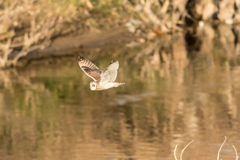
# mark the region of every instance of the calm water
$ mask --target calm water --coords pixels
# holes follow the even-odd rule
[[[231,45],[223,39],[224,35],[216,35],[211,37],[207,34],[193,40],[194,44],[189,44],[184,40],[190,37],[179,36],[165,37],[161,40],[142,45],[136,48],[117,48],[95,49],[78,53],[71,57],[51,60],[50,65],[45,62],[35,62],[22,69],[0,71],[0,160],[135,160],[174,160],[174,147],[178,145],[177,156],[190,140],[195,140],[184,152],[183,160],[207,160],[217,159],[217,152],[224,139],[224,135],[228,137],[220,155],[222,159],[236,159],[232,144],[240,151],[240,71],[239,44]],[[126,83],[126,85],[108,90],[92,92],[89,88],[90,79],[78,68],[77,55],[83,55],[98,65],[100,69],[104,69],[112,59],[118,59],[120,64],[117,81]]]

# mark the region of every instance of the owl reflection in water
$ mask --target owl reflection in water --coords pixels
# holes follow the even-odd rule
[[[115,82],[117,75],[117,71],[119,67],[119,62],[117,61],[116,60],[111,62],[107,68],[103,71],[102,71],[94,64],[83,56],[78,56],[78,63],[80,67],[84,72],[84,73],[95,81],[91,82],[90,83],[90,89],[93,90],[105,90],[110,88],[117,87],[124,84],[126,83]]]

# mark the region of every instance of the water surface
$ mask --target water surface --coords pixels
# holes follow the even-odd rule
[[[200,44],[190,44],[186,42],[187,37],[178,35],[171,37],[166,37],[156,41],[143,44],[136,48],[128,48],[120,47],[101,49],[95,49],[77,53],[70,57],[56,58],[48,62],[34,62],[23,68],[0,71],[0,159],[7,160],[119,160],[165,160],[174,159],[173,149],[178,145],[177,156],[190,140],[195,140],[184,152],[183,159],[200,160],[216,159],[218,150],[226,135],[228,139],[222,150],[221,159],[236,159],[232,144],[240,151],[240,136],[239,132],[240,110],[240,64],[239,51],[236,46],[227,46],[221,36],[203,37],[196,39],[196,43],[200,40]],[[90,91],[89,84],[91,80],[78,68],[77,55],[83,55],[94,62],[100,69],[104,69],[113,59],[118,59],[120,64],[117,81],[127,83],[123,86],[103,91]]]

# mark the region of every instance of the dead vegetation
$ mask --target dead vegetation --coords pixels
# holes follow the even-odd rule
[[[220,153],[222,149],[222,148],[224,145],[227,139],[226,135],[225,138],[218,151],[217,158],[217,160],[221,160],[220,157]],[[186,149],[193,141],[193,140],[190,142],[182,149],[179,160],[182,160],[183,154]],[[235,146],[233,144],[232,146],[235,152],[236,160],[238,160],[238,156],[239,157]],[[175,160],[178,160],[176,153],[178,145],[176,145],[174,151],[174,156]]]
[[[14,1],[8,6],[4,2],[0,2],[7,7],[3,10],[0,10],[0,35],[1,33],[0,42],[1,42],[0,47],[0,68],[8,67],[11,66],[15,66],[20,57],[26,56],[29,53],[34,51],[43,49],[50,44],[52,36],[56,32],[58,28],[56,26],[61,23],[63,19],[59,15],[60,10],[54,10],[54,8],[48,7],[48,4],[39,3],[35,4],[34,0],[27,1],[23,1]],[[38,5],[43,5],[47,8],[45,11],[41,11]]]
[[[65,0],[55,1],[46,0],[42,1],[36,0],[10,0],[8,1],[0,0],[1,9],[0,10],[0,68],[4,68],[17,65],[17,61],[22,57],[26,56],[30,53],[33,53],[44,49],[51,44],[53,38],[63,34],[67,34],[71,32],[78,32],[82,33],[87,31],[107,29],[120,26],[126,26],[129,31],[146,40],[151,40],[160,34],[173,33],[184,30],[184,27],[196,27],[200,22],[204,25],[203,21],[211,21],[215,20],[229,24],[235,24],[240,22],[239,0],[227,1],[229,0],[215,1],[211,1],[203,0],[199,1],[193,0],[186,1],[182,0],[175,1],[165,0],[115,0],[105,1],[78,0],[69,1]]]

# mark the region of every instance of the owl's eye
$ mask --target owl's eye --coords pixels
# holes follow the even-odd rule
[[[95,87],[95,84],[92,84],[92,87]]]

